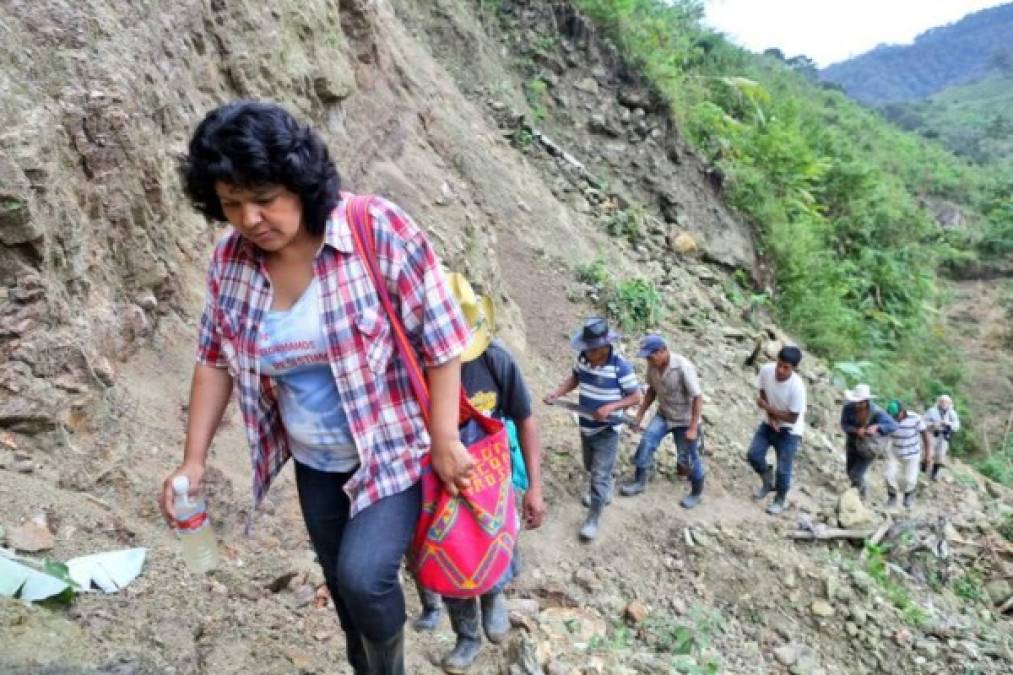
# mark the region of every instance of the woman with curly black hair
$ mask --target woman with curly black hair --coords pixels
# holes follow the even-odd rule
[[[348,658],[357,674],[404,673],[402,631],[406,609],[397,574],[419,514],[422,458],[430,453],[433,468],[452,492],[469,487],[473,461],[457,435],[461,356],[471,332],[447,286],[437,258],[423,231],[398,206],[375,196],[369,209],[380,270],[407,334],[423,365],[432,397],[429,428],[411,395],[406,366],[396,357],[391,327],[362,259],[356,254],[345,208],[352,195],[339,192],[339,175],[320,136],[275,104],[241,100],[212,110],[196,129],[182,164],[183,189],[196,209],[212,220],[228,222],[232,227],[217,244],[210,263],[191,392],[183,462],[165,481],[160,501],[165,519],[173,521],[171,479],[184,474],[194,493],[200,489],[210,444],[235,384],[253,463],[254,509],[289,456],[295,459],[296,482],[303,515],[347,640]]]

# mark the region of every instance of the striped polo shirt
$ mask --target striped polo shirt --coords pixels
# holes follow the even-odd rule
[[[926,429],[926,425],[920,416],[912,412],[908,412],[904,420],[898,422],[897,429],[889,436],[893,453],[897,458],[905,458],[921,454],[922,450],[921,432]]]
[[[572,372],[579,383],[579,405],[589,412],[593,412],[603,405],[617,401],[638,391],[639,385],[633,368],[630,363],[617,354],[614,349],[601,367],[593,367],[582,354]],[[580,416],[580,432],[585,435],[592,435],[610,427],[618,428],[623,425],[615,425]]]

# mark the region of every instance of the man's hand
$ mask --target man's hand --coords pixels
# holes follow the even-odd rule
[[[431,451],[432,465],[433,469],[444,483],[451,495],[456,495],[461,491],[465,491],[471,488],[471,477],[476,463],[458,437],[438,442],[434,439]]]
[[[686,441],[695,441],[698,437],[698,427],[692,424],[687,427],[685,435]]]
[[[545,404],[550,405],[554,403],[560,396],[554,392],[550,392],[544,396],[543,401]]]
[[[536,529],[542,524],[545,515],[547,511],[547,507],[542,496],[540,488],[533,487],[525,493],[522,503],[523,520],[525,529]]]
[[[189,479],[189,495],[197,494],[201,489],[205,467],[198,463],[184,463],[165,478],[162,491],[158,499],[159,506],[164,519],[169,526],[175,526],[174,495],[172,481],[176,476],[183,475]]]
[[[880,426],[877,423],[866,428],[866,435],[871,436],[879,433]]]
[[[763,410],[769,413],[771,408],[769,403],[763,396],[759,396],[756,401],[758,407]]]
[[[611,404],[606,404],[599,407],[594,413],[594,418],[599,421],[606,421],[615,409]]]

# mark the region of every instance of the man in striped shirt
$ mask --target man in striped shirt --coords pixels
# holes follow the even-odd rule
[[[579,406],[585,412],[580,415],[580,426],[584,467],[590,473],[590,496],[587,517],[580,531],[581,540],[590,541],[597,537],[601,514],[605,505],[611,498],[614,468],[618,453],[619,440],[622,423],[621,410],[640,405],[642,396],[632,365],[617,353],[613,346],[619,335],[609,327],[605,318],[593,317],[585,321],[582,331],[572,337],[571,346],[579,352],[579,357],[570,375],[558,387],[545,397],[545,402],[550,404],[559,397],[579,387]]]
[[[927,426],[922,418],[913,412],[906,410],[902,402],[895,399],[888,404],[887,413],[897,421],[897,428],[889,435],[890,445],[885,475],[888,493],[887,509],[896,506],[899,486],[897,480],[898,464],[901,469],[903,500],[903,505],[908,508],[913,505],[920,464],[924,456],[927,462],[933,461],[928,451],[931,446]]]

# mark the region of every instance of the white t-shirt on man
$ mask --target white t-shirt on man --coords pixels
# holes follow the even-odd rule
[[[774,409],[798,413],[797,421],[793,424],[779,420],[779,428],[788,428],[793,435],[802,436],[805,428],[806,394],[804,385],[799,375],[793,372],[789,378],[783,382],[777,381],[775,374],[776,364],[770,363],[761,367],[757,375],[756,382],[757,389],[765,393],[767,400]],[[765,412],[763,421],[768,421]]]

